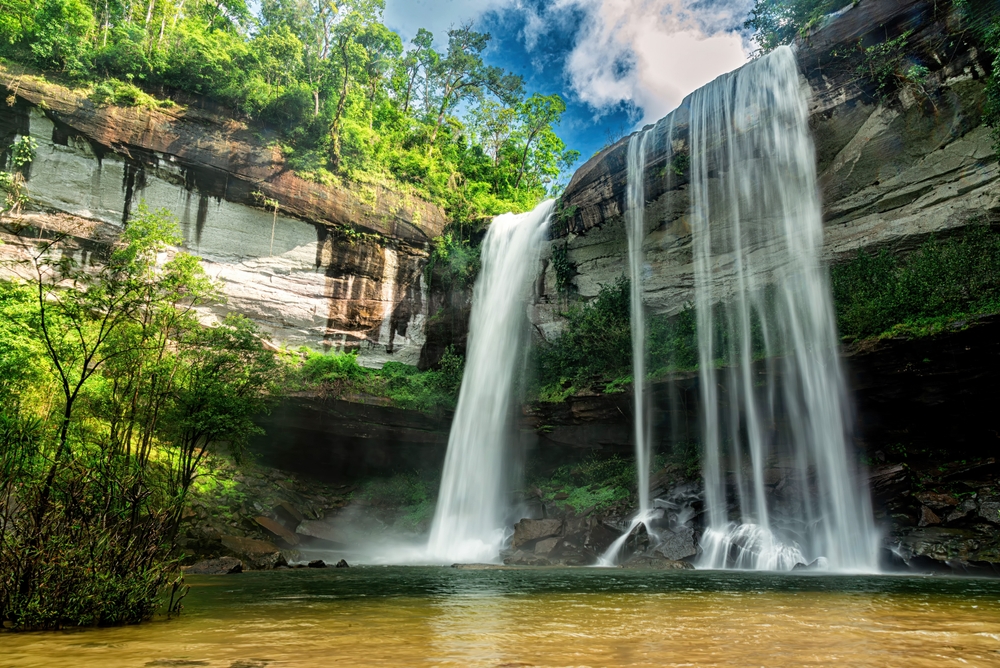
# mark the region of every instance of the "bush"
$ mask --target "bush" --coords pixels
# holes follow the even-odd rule
[[[968,315],[1000,311],[1000,233],[983,224],[976,224],[946,240],[929,239],[916,251],[904,257],[895,257],[885,249],[875,253],[860,251],[852,261],[832,268],[832,281],[839,329],[842,336],[851,340],[890,334],[923,334],[938,331],[946,322]]]

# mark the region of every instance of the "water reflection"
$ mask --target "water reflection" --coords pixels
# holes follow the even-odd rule
[[[923,578],[801,576],[715,572],[649,573],[599,569],[512,571],[464,571],[447,568],[357,568],[346,570],[273,572],[198,579],[182,619],[127,628],[86,630],[54,634],[0,634],[0,665],[22,667],[211,666],[225,668],[344,666],[667,666],[750,665],[783,666],[936,666],[1000,665],[1000,581]]]

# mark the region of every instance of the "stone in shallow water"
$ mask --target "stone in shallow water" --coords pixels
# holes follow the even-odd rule
[[[348,568],[349,566],[348,562],[344,559],[341,559],[336,563],[335,568]]]
[[[313,560],[306,565],[310,568],[328,568],[327,564],[322,560]]]
[[[185,573],[203,575],[218,575],[237,574],[243,572],[243,565],[242,561],[234,557],[226,557],[219,558],[200,561],[185,569]]]
[[[656,553],[669,560],[679,561],[697,554],[697,549],[694,539],[694,532],[692,528],[688,527],[680,527],[676,531],[664,532],[660,535],[661,542],[655,549]]]

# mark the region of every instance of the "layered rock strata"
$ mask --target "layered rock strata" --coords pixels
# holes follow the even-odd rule
[[[865,0],[839,12],[796,44],[796,56],[810,94],[810,122],[816,147],[826,231],[824,253],[832,262],[850,258],[862,248],[887,247],[897,251],[913,248],[931,233],[946,233],[976,220],[1000,222],[1000,170],[989,129],[981,123],[985,81],[991,60],[972,43],[951,3],[928,0]],[[645,170],[646,217],[644,302],[653,313],[674,314],[693,301],[694,283],[689,220],[688,127],[691,98],[687,98],[677,110],[644,131],[653,133]],[[626,238],[622,215],[625,207],[627,137],[591,159],[578,170],[565,191],[553,228],[553,246],[562,245],[572,269],[571,292],[588,300],[625,272]],[[905,35],[900,66],[922,64],[929,73],[920,82],[903,82],[894,94],[881,98],[877,85],[865,71],[865,48]],[[547,339],[558,335],[564,325],[559,313],[564,307],[554,264],[547,263],[532,316],[538,332]]]
[[[279,344],[359,348],[369,365],[392,359],[416,363],[422,346],[427,297],[422,275],[429,240],[440,234],[446,221],[441,208],[385,185],[343,182],[327,185],[304,180],[289,169],[274,141],[245,124],[196,106],[152,108],[97,106],[83,92],[59,86],[10,66],[0,70],[0,79],[9,91],[8,105],[0,105],[0,143],[5,151],[18,136],[33,136],[39,148],[27,174],[27,187],[35,209],[72,215],[82,221],[71,229],[86,230],[95,221],[119,230],[141,206],[168,210],[179,220],[185,248],[201,257],[209,274],[222,282],[229,303],[217,312],[238,311],[256,320]]]

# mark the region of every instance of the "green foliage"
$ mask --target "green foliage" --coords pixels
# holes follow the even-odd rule
[[[241,0],[220,3],[213,0],[162,0],[139,5],[123,0],[42,0],[6,0],[0,22],[0,55],[94,85],[94,103],[152,107],[159,103],[144,91],[169,89],[211,97],[278,131],[287,162],[305,177],[329,184],[344,178],[367,184],[390,184],[444,205],[455,220],[471,222],[503,212],[528,210],[545,195],[558,191],[560,176],[579,157],[554,133],[566,108],[558,95],[525,94],[522,78],[483,62],[491,36],[461,25],[448,31],[446,49],[437,51],[431,33],[421,30],[408,46],[382,22],[383,0],[348,0],[336,3],[306,3],[295,0],[264,0],[256,17]]]
[[[114,105],[130,107],[148,107],[169,106],[173,104],[168,100],[161,101],[146,93],[140,88],[130,81],[124,82],[114,78],[110,78],[95,85],[91,98],[94,103],[100,105]]]
[[[593,458],[578,464],[562,465],[548,479],[534,481],[542,493],[542,499],[549,503],[556,501],[556,496],[567,495],[561,501],[577,512],[605,510],[629,499],[636,479],[634,462],[615,456],[603,459]]]
[[[481,247],[463,239],[456,239],[453,233],[449,232],[435,239],[425,271],[429,284],[446,292],[471,289],[479,272]]]
[[[552,252],[551,261],[555,275],[557,289],[561,293],[569,293],[572,288],[572,279],[577,274],[576,267],[569,259],[568,254],[568,243],[564,242],[554,246]]]
[[[782,44],[790,44],[798,34],[802,34],[821,20],[823,16],[849,4],[848,0],[756,0],[749,19],[745,22],[744,27],[752,32],[752,36],[759,48],[758,54],[768,53]]]
[[[904,257],[897,257],[884,250],[874,253],[861,251],[852,261],[832,268],[832,281],[839,328],[843,337],[853,339],[900,334],[917,335],[934,333],[955,320],[970,315],[1000,311],[1000,234],[985,225],[972,225],[964,232],[946,240],[929,239],[916,251]]]
[[[218,300],[218,291],[193,256],[177,252],[164,263],[162,256],[181,240],[170,214],[140,207],[101,266],[81,266],[59,251],[60,235],[27,235],[15,224],[6,227],[25,260],[8,262],[13,273],[29,280],[0,283],[0,508],[0,619],[18,629],[139,622],[150,617],[160,604],[159,591],[167,584],[173,540],[188,491],[208,450],[223,441],[236,456],[249,436],[259,431],[251,419],[265,409],[268,396],[281,379],[275,356],[263,348],[257,328],[244,319],[231,317],[211,328],[200,326],[195,309]]]
[[[614,284],[603,286],[596,299],[584,305],[575,305],[566,313],[567,325],[565,332],[553,342],[540,344],[535,354],[540,397],[550,400],[560,400],[577,390],[631,373],[631,341],[629,291],[629,281],[622,276]]]
[[[394,527],[410,531],[425,530],[433,517],[437,484],[412,472],[384,478],[375,478],[364,481],[354,496],[364,501],[375,508],[396,510],[399,514]]]
[[[903,65],[907,47],[912,31],[906,31],[897,37],[868,47],[862,47],[862,62],[858,67],[858,75],[866,77],[875,84],[878,98],[884,101],[906,83],[922,84],[927,75],[927,68],[919,65],[914,65],[904,72]]]
[[[4,202],[0,215],[9,213],[16,215],[28,201],[26,181],[24,177],[28,167],[34,159],[37,148],[37,142],[31,136],[22,136],[11,146],[10,155],[11,171],[0,171],[0,189],[4,194]]]
[[[421,371],[413,366],[397,362],[386,362],[381,369],[369,369],[358,364],[356,354],[331,352],[324,354],[307,351],[305,359],[295,373],[303,387],[317,389],[328,396],[337,398],[353,394],[382,398],[399,407],[427,411],[434,411],[452,408],[456,405],[464,368],[464,358],[454,353],[450,345],[445,351],[436,369]]]
[[[990,74],[986,80],[986,98],[984,106],[984,123],[993,130],[996,152],[1000,156],[1000,75],[1000,6],[991,0],[956,0],[956,5],[961,13],[966,27],[983,48],[993,59]]]

